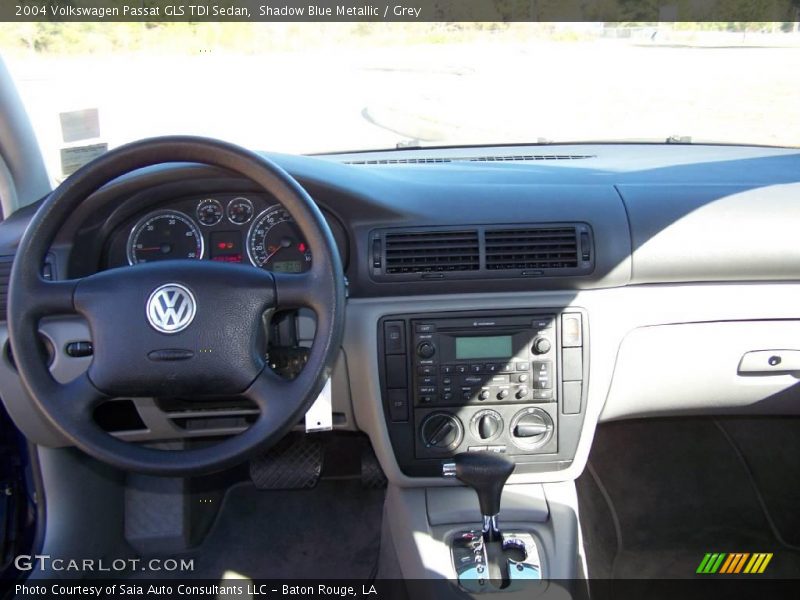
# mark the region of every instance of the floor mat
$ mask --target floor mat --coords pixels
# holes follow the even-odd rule
[[[590,532],[586,543],[590,576],[624,578],[692,578],[705,552],[773,552],[775,556],[766,574],[775,577],[800,577],[800,554],[782,545],[773,533],[747,471],[734,447],[712,418],[630,421],[606,424],[598,428],[590,456],[590,466],[577,482],[581,505],[582,527]],[[612,519],[613,526],[599,527],[593,519]]]
[[[239,484],[230,489],[225,498],[220,514],[202,546],[183,556],[194,559],[193,579],[220,579],[228,571],[249,578],[271,579],[336,578],[367,579],[373,574],[379,550],[384,491],[363,489],[358,480],[323,480],[312,490],[259,491],[250,483]]]

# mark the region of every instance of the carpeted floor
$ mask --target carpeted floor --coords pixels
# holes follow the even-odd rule
[[[776,578],[800,578],[800,548],[792,544],[800,542],[800,431],[800,419],[685,418],[629,421],[600,425],[590,455],[589,466],[577,483],[589,572],[592,578],[692,578],[705,552],[771,552],[775,554],[764,576]]]
[[[374,575],[379,548],[384,491],[364,489],[358,480],[323,480],[312,490],[259,491],[250,483],[240,483],[228,491],[218,517],[203,544],[183,557],[194,558],[193,579],[219,580],[228,570],[248,578],[272,579],[337,578],[366,579]]]

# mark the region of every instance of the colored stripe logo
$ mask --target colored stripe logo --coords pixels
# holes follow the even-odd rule
[[[706,553],[696,571],[697,574],[762,574],[773,557],[773,553]]]

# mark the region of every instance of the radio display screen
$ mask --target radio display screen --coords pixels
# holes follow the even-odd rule
[[[506,336],[464,337],[455,337],[456,360],[492,358],[510,358],[513,356],[512,345],[512,336]]]

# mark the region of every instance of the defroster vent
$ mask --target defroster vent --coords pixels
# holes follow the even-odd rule
[[[521,269],[560,269],[577,268],[580,260],[576,227],[550,227],[515,229],[501,229],[487,230],[485,234],[486,270]]]
[[[405,274],[414,273],[471,271],[478,270],[480,266],[479,236],[477,230],[440,230],[423,232],[387,232],[384,239],[385,247],[385,274]]]

